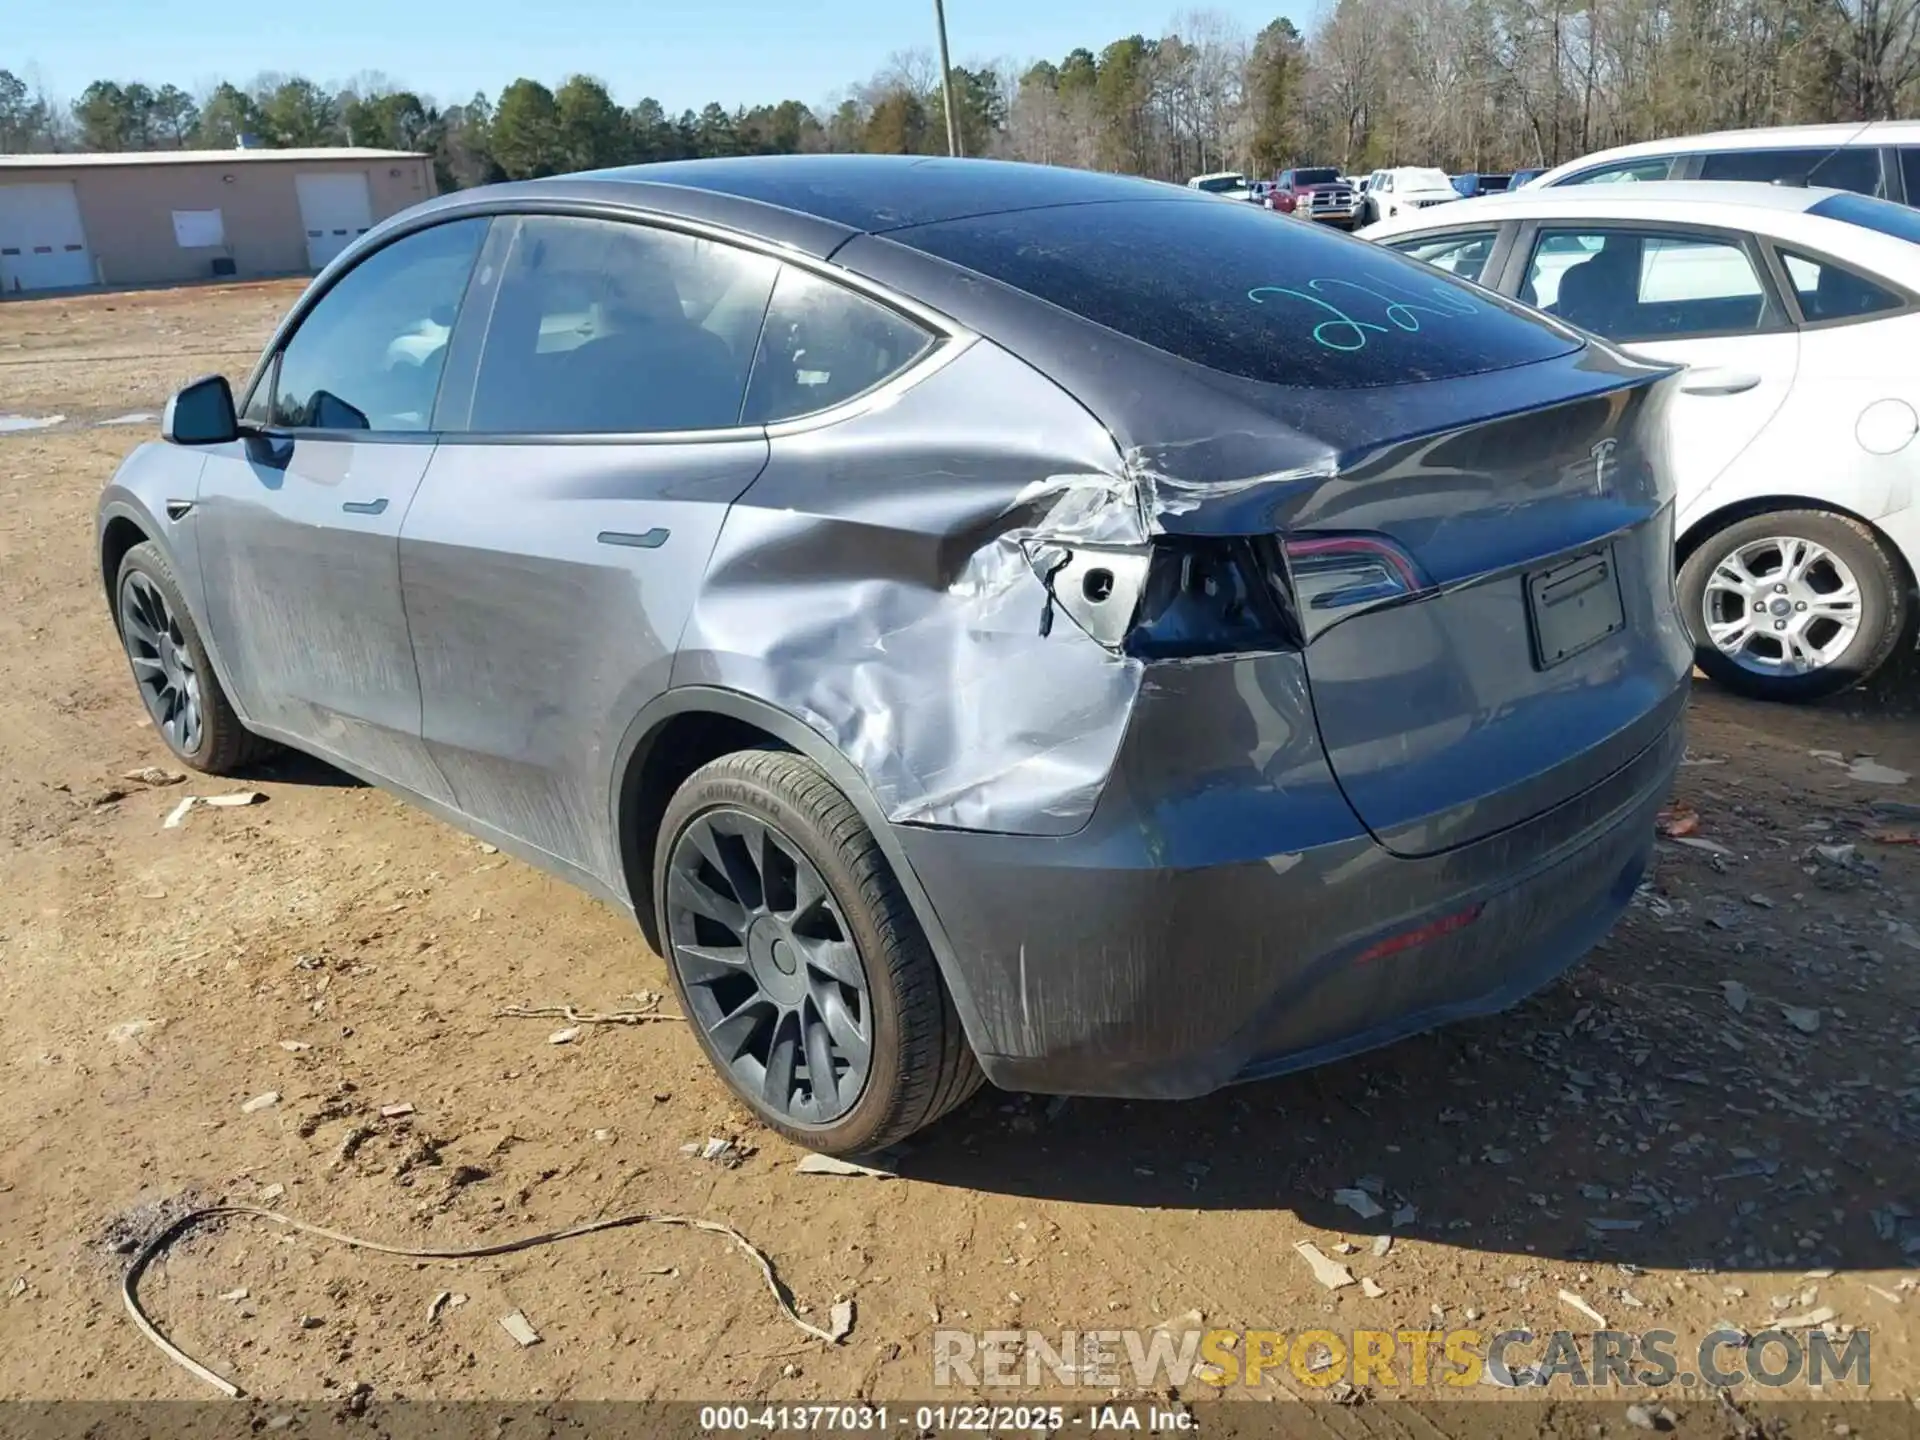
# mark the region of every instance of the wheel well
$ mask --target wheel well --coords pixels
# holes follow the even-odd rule
[[[630,760],[622,782],[619,809],[619,839],[623,872],[636,916],[650,945],[660,954],[661,938],[657,932],[652,881],[659,824],[674,794],[695,770],[719,757],[747,749],[790,749],[773,735],[746,721],[710,712],[685,712],[672,716],[645,737]]]
[[[1867,529],[1875,541],[1890,558],[1907,591],[1912,594],[1916,586],[1916,575],[1906,556],[1873,521],[1843,506],[1802,496],[1777,495],[1753,497],[1707,514],[1693,524],[1676,544],[1676,570],[1686,562],[1705,540],[1734,523],[1770,512],[1795,509],[1827,512],[1851,520]]]
[[[113,603],[113,588],[122,562],[129,551],[150,538],[137,522],[124,515],[115,515],[106,525],[101,542],[101,569],[102,581],[111,607]]]

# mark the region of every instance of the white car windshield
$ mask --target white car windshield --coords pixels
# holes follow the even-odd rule
[[[1451,190],[1451,182],[1447,174],[1438,168],[1431,169],[1411,169],[1401,172],[1397,183],[1400,188],[1410,190]]]

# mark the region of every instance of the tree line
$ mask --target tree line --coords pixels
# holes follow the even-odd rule
[[[956,118],[963,152],[1178,179],[1220,168],[1265,175],[1292,163],[1322,163],[1357,171],[1394,163],[1492,171],[1553,163],[1626,141],[1719,128],[1890,118],[1920,110],[1920,0],[1334,0],[1305,34],[1283,17],[1252,33],[1215,10],[1183,13],[1158,38],[1134,35],[1037,63],[977,63],[953,69]],[[925,52],[902,52],[868,80],[818,105],[795,100],[671,113],[652,97],[624,106],[601,79],[575,74],[556,87],[518,78],[499,92],[445,105],[374,73],[337,86],[277,73],[192,94],[172,83],[100,79],[64,104],[0,68],[0,152],[232,148],[244,137],[267,147],[358,145],[429,152],[443,189],[661,159],[798,152],[945,153],[948,139],[937,66]]]

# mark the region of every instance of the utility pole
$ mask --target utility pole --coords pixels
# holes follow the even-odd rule
[[[947,135],[950,156],[958,157],[963,154],[957,121],[943,0],[934,0],[934,5],[939,42],[943,97]]]

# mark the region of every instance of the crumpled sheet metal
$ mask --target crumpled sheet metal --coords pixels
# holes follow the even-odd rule
[[[1041,635],[1049,595],[1026,552],[1027,543],[1059,537],[1044,526],[1010,526],[969,553],[951,576],[813,574],[798,583],[764,564],[768,556],[805,550],[820,517],[741,506],[730,516],[694,619],[699,639],[684,646],[676,683],[710,683],[766,696],[807,722],[859,768],[891,821],[1014,833],[1069,834],[1085,824],[1108,774],[1141,681],[1142,663],[1100,646],[1063,614]],[[1103,535],[1114,534],[1107,507],[1095,506],[1085,518]],[[940,547],[911,547],[933,563]]]
[[[1045,579],[1065,547],[1103,547],[1140,556],[1165,515],[1327,472],[1324,461],[1288,474],[1194,483],[1161,469],[1178,450],[1122,455],[1109,434],[1070,398],[1002,350],[978,344],[882,409],[819,431],[777,439],[767,471],[732,509],[713,556],[675,668],[674,684],[712,684],[759,696],[804,719],[863,772],[887,818],[897,823],[1036,835],[1066,835],[1085,827],[1107,779],[1142,683],[1143,662],[1095,640],[1050,593]],[[963,417],[985,412],[996,419],[985,437]]]

